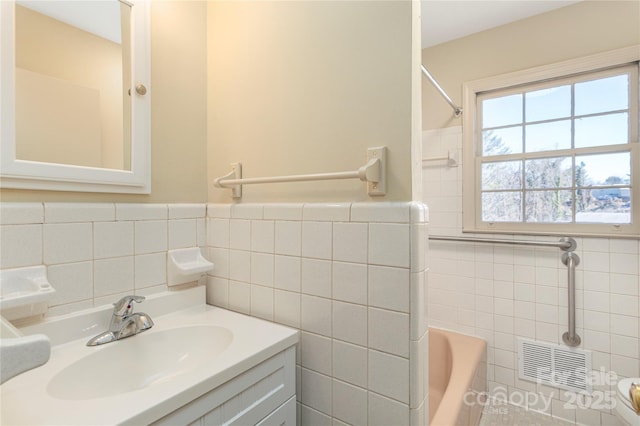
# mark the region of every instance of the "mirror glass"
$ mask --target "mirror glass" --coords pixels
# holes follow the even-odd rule
[[[150,95],[149,0],[0,0],[0,187],[7,188],[92,192],[133,193],[150,194],[151,168],[150,145]]]
[[[116,0],[84,1],[48,1],[18,0],[15,9],[15,132],[16,158],[22,160],[124,170],[131,170],[130,101],[126,82],[130,81],[130,29],[131,6]]]

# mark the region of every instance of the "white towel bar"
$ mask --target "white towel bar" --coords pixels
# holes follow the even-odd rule
[[[359,179],[368,183],[368,194],[377,196],[386,194],[386,147],[368,148],[367,156],[368,162],[357,170],[353,171],[281,176],[246,178],[242,178],[242,167],[241,163],[231,163],[232,171],[224,176],[214,179],[214,186],[221,188],[229,188],[233,190],[232,198],[241,198],[242,194],[242,185],[247,184],[277,183],[345,179]]]
[[[422,159],[423,162],[438,161],[447,161],[447,165],[450,167],[456,167],[458,164],[455,152],[452,156],[451,151],[447,151],[447,155],[445,156],[433,157],[427,157]]]

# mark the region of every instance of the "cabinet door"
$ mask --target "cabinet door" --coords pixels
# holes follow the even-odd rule
[[[258,426],[296,426],[296,397],[294,396],[279,407],[256,425]]]

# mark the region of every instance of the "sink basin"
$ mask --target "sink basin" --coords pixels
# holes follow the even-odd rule
[[[47,393],[54,398],[65,400],[84,400],[100,398],[131,392],[169,381],[172,378],[194,369],[225,351],[233,340],[233,333],[226,328],[209,325],[195,325],[173,329],[152,330],[97,348],[88,348],[95,351],[63,369],[51,378],[47,386]]]

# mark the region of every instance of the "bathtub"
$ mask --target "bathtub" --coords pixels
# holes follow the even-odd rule
[[[478,425],[481,417],[487,385],[486,374],[486,342],[479,338],[429,327],[429,424],[446,426],[461,425]]]

